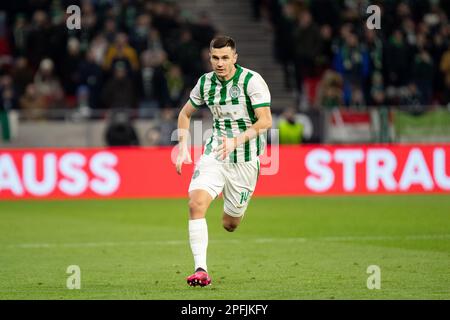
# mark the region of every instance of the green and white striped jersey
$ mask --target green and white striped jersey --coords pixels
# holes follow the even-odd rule
[[[235,137],[249,128],[256,120],[254,109],[261,107],[270,107],[271,99],[270,92],[266,83],[262,77],[258,73],[240,66],[236,64],[236,71],[234,76],[230,79],[226,81],[221,81],[214,72],[206,73],[200,78],[190,94],[190,101],[193,106],[198,108],[206,104],[213,114],[213,134],[206,142],[204,154],[209,155],[219,142],[219,136]],[[266,135],[262,134],[238,147],[224,162],[240,163],[250,161],[255,159],[264,152],[266,143]]]

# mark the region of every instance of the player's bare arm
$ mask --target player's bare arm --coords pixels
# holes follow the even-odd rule
[[[220,159],[224,159],[239,146],[250,140],[254,139],[259,135],[264,133],[271,128],[272,124],[272,119],[271,112],[269,107],[263,107],[255,109],[255,113],[257,120],[252,126],[238,136],[233,138],[222,137],[222,143],[218,146],[216,150],[217,154]]]
[[[179,140],[178,148],[179,146],[178,154],[176,162],[176,169],[177,173],[181,175],[183,162],[188,164],[192,163],[192,162],[188,146],[188,135],[190,124],[190,122],[192,115],[196,110],[189,100],[183,107],[179,114],[178,119],[178,142]]]

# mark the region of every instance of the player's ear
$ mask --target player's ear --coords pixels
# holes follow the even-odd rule
[[[238,55],[235,51],[234,58],[234,63],[236,63],[238,58]]]

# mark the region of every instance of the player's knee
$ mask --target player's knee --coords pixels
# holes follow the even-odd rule
[[[238,224],[231,221],[223,220],[223,225],[224,229],[228,231],[228,232],[232,232],[235,231],[235,230],[238,226]]]
[[[189,209],[191,216],[194,215],[203,214],[206,209],[207,204],[203,201],[194,199],[190,199],[189,202]]]
[[[224,229],[228,231],[228,232],[232,232],[236,230],[235,229],[237,228],[237,225],[235,224],[228,223],[224,223],[223,225]]]

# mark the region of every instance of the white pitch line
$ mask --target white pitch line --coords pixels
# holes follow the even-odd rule
[[[347,236],[329,237],[317,238],[318,240],[323,241],[379,241],[402,240],[406,241],[423,240],[443,240],[450,239],[450,234],[437,234],[435,235],[421,235],[399,236]]]
[[[151,245],[176,245],[185,244],[187,241],[175,240],[160,241],[154,240],[156,241],[142,241],[120,242],[96,242],[74,243],[32,243],[16,244],[8,245],[9,248],[46,248],[65,247],[69,248],[88,247],[100,247],[123,246],[128,246]]]
[[[306,238],[302,237],[280,238],[261,238],[239,239],[232,239],[228,240],[224,239],[218,240],[213,239],[208,242],[212,243],[227,243],[231,244],[252,243],[260,244],[282,242],[286,242],[290,243],[297,242],[315,241],[334,242],[368,241],[390,241],[394,240],[403,241],[434,240],[446,240],[450,239],[450,234],[438,234],[434,235],[421,235],[399,236],[345,236],[323,237],[316,237]],[[131,246],[160,245],[186,245],[189,241],[187,240],[165,240],[143,241],[115,242],[92,242],[70,243],[30,243],[14,244],[4,245],[8,248],[22,248],[26,249],[39,248],[55,248],[59,247],[68,248],[97,247]]]

